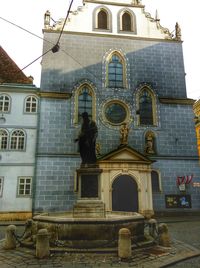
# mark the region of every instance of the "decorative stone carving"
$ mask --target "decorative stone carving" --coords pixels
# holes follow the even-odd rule
[[[14,249],[16,248],[16,240],[15,236],[16,230],[16,226],[14,225],[9,225],[6,229],[5,241],[3,247],[3,248],[7,250]]]
[[[145,143],[145,152],[148,154],[155,154],[154,147],[154,138],[152,133],[148,133],[146,136]]]
[[[175,29],[175,38],[177,41],[181,41],[181,35],[182,37],[181,33],[181,29],[178,23],[179,22],[176,22]]]
[[[128,144],[128,140],[129,128],[127,124],[128,123],[123,123],[120,129],[121,138],[120,139],[120,145],[126,145]]]

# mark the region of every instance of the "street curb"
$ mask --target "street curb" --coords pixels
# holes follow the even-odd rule
[[[198,249],[198,252],[194,253],[187,253],[187,256],[183,255],[185,256],[183,257],[176,256],[176,258],[177,260],[168,261],[170,262],[159,267],[162,268],[169,267],[178,263],[180,263],[187,260],[197,257],[199,257],[200,256],[200,252]]]

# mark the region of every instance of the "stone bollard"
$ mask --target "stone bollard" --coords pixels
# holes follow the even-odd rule
[[[3,248],[7,250],[14,249],[16,248],[16,239],[14,235],[16,232],[16,226],[14,225],[9,225],[6,229],[5,241],[4,242]]]
[[[49,257],[50,256],[49,241],[49,235],[47,229],[40,229],[37,234],[36,237],[36,257],[40,259]]]
[[[154,238],[156,238],[157,234],[157,221],[155,219],[151,219],[148,221],[149,229],[149,235]]]
[[[158,244],[161,246],[166,247],[170,247],[170,238],[168,230],[167,224],[163,223],[161,224],[159,224],[158,229]]]
[[[127,259],[131,257],[131,234],[130,230],[126,228],[123,228],[119,230],[119,234],[118,247],[118,256],[122,259]]]

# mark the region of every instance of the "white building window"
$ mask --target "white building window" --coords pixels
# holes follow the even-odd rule
[[[3,150],[7,150],[8,148],[8,132],[4,129],[0,129],[0,149]]]
[[[13,150],[24,150],[25,148],[25,135],[24,131],[20,130],[16,130],[12,132],[11,137],[10,149]]]
[[[25,101],[25,112],[28,113],[37,113],[37,98],[33,96],[30,96],[26,98]]]
[[[0,96],[0,111],[1,113],[5,112],[9,112],[10,110],[10,102],[11,104],[10,97],[8,95],[2,94]]]
[[[18,180],[18,196],[29,196],[31,195],[32,181],[32,177],[19,177]]]
[[[0,197],[2,197],[3,193],[3,182],[4,178],[2,177],[0,177]]]

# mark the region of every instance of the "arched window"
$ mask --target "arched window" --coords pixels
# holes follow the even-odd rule
[[[100,29],[108,29],[108,15],[106,11],[102,9],[101,9],[98,14],[97,17],[97,28]]]
[[[152,188],[152,192],[160,192],[161,190],[160,181],[159,174],[158,172],[153,170],[152,172],[151,170],[151,180]]]
[[[119,55],[115,54],[113,54],[110,59],[108,63],[108,87],[119,88],[125,87],[124,86],[124,65],[122,59]]]
[[[0,129],[0,148],[1,150],[5,150],[8,149],[8,132],[6,130],[2,129]]]
[[[143,89],[139,96],[139,111],[140,125],[152,125],[154,124],[153,115],[153,108],[152,97],[150,93],[147,89]]]
[[[28,113],[37,113],[37,98],[33,96],[30,96],[26,98],[25,101],[25,112]]]
[[[3,94],[1,95],[0,96],[0,112],[9,112],[10,110],[10,97],[7,95]]]
[[[129,34],[135,34],[137,33],[136,24],[136,17],[133,11],[127,8],[122,8],[118,13],[118,32],[121,33],[126,32],[124,33],[129,32]]]
[[[131,15],[127,12],[125,12],[122,16],[122,31],[132,31],[132,22]]]
[[[110,32],[112,31],[112,14],[111,12],[106,6],[102,5],[96,7],[93,12],[93,29],[94,31],[98,31],[103,32],[101,31]]]
[[[25,133],[21,130],[16,130],[12,132],[11,138],[10,149],[15,150],[24,150],[25,148]]]
[[[87,112],[89,116],[90,119],[92,119],[92,97],[91,90],[86,86],[85,85],[79,93],[78,100],[78,122],[82,121],[81,120],[81,116],[83,112]]]

